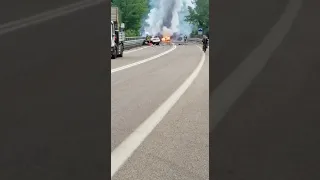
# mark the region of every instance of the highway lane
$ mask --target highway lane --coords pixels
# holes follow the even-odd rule
[[[154,46],[152,47],[145,47],[147,48],[141,47],[145,49],[137,50],[140,48],[136,48],[124,51],[124,57],[119,57],[116,59],[112,59],[111,62],[111,69],[117,68],[122,66],[136,62],[140,60],[143,60],[161,53],[166,51],[170,49],[172,47],[168,46]]]
[[[228,111],[226,115],[211,132],[210,156],[211,160],[212,179],[241,180],[271,179],[278,180],[320,179],[320,175],[318,166],[320,161],[319,153],[320,131],[319,95],[320,85],[319,81],[320,75],[320,55],[319,51],[320,45],[320,23],[315,23],[320,15],[319,7],[320,2],[316,0],[303,0],[299,7],[299,1],[289,1],[300,8],[292,26],[282,42],[272,54],[263,70],[255,77],[250,85]],[[217,62],[227,61],[224,66],[217,67],[209,70],[214,70],[212,76],[215,80],[213,92],[219,85],[217,79],[225,79],[225,77],[213,77],[224,74],[230,74],[231,64],[243,62],[246,56],[241,56],[232,48],[237,46],[241,49],[246,49],[250,52],[261,43],[252,43],[250,39],[261,39],[268,35],[260,31],[253,35],[248,37],[249,41],[241,41],[229,44],[225,41],[220,47],[221,52],[230,52],[230,56],[223,53],[217,54],[210,65],[218,65]],[[284,10],[276,14],[268,13],[282,9],[283,5],[288,5],[288,1],[276,1],[280,4],[273,4],[264,0],[265,5],[262,9],[268,11],[253,18],[259,20],[263,17],[269,17],[268,21],[256,21],[239,16],[232,21],[226,21],[222,13],[212,15],[222,21],[227,22],[231,25],[244,24],[240,28],[253,29],[264,27],[264,32],[269,31],[279,19]],[[234,7],[246,13],[252,8],[258,13],[260,5],[249,3],[247,0]],[[239,31],[234,35],[237,39],[246,37],[244,32]],[[231,6],[226,5],[214,6],[218,9],[224,10]],[[229,28],[217,25],[221,31]],[[272,19],[276,21],[272,24],[268,24]],[[247,68],[248,72],[255,64]],[[238,82],[242,81],[240,76]],[[284,24],[289,24],[288,20]],[[255,59],[259,61],[260,57]],[[210,123],[216,120],[212,119]]]
[[[208,120],[208,93],[209,89],[208,80],[208,52],[206,56],[206,61],[195,81],[177,103],[143,143],[133,154],[133,155],[115,175],[113,179],[186,179],[208,179],[208,153],[209,133]],[[179,46],[173,51],[152,61],[127,69],[112,74],[111,85],[112,90],[111,99],[111,121],[111,144],[112,152],[122,142],[160,106],[191,74],[200,62],[203,53],[199,48],[191,44],[184,46]],[[142,51],[152,51],[156,50],[159,53],[163,52],[165,47],[161,47],[148,48]],[[140,52],[132,52],[135,54],[128,54],[126,58],[135,57],[136,62],[139,59],[135,56]]]
[[[42,179],[108,179],[110,175],[107,162],[110,162],[108,143],[100,144],[108,139],[105,129],[109,126],[109,122],[104,120],[111,116],[106,102],[111,102],[107,93],[110,82],[109,71],[110,56],[108,51],[110,47],[108,32],[110,28],[108,21],[110,14],[108,6],[104,4],[82,10],[74,13],[35,25],[23,28],[0,36],[1,102],[5,104],[0,109],[2,116],[0,124],[1,140],[3,144],[0,149],[0,179]],[[8,11],[7,18],[6,22],[10,20],[10,15]],[[25,18],[21,13],[19,18]]]

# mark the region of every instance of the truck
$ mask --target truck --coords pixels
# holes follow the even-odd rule
[[[121,23],[120,25],[119,18],[119,8],[117,7],[111,7],[111,57],[112,59],[116,59],[118,57],[123,57],[124,45],[125,38],[124,27],[124,23]]]

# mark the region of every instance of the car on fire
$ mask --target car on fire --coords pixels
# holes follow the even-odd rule
[[[162,42],[171,42],[171,37],[169,36],[166,36],[162,37]]]

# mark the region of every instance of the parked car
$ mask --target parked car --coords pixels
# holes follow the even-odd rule
[[[157,36],[153,36],[151,39],[152,44],[154,44],[159,45],[161,41],[159,37]]]

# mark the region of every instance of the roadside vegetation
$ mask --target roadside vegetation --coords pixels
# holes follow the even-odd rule
[[[125,24],[126,29],[126,33],[125,31],[127,37],[135,36],[139,36],[142,23],[142,20],[146,13],[148,13],[148,0],[113,0],[112,3],[113,6],[117,6],[119,8],[120,12],[120,16],[121,20],[120,21]]]
[[[140,31],[142,24],[142,20],[149,11],[148,0],[112,0],[112,6],[117,6],[120,11],[120,21],[125,23],[126,29],[126,36],[130,37],[131,36],[140,36]],[[197,28],[199,27],[203,28],[203,33],[209,35],[209,0],[194,0],[195,8],[188,7],[189,13],[185,20],[192,24],[196,27],[192,33],[192,35],[197,35]]]
[[[187,16],[186,17],[186,21],[192,24],[196,27],[197,27],[192,33],[192,35],[197,35],[198,33],[198,27],[204,28],[203,29],[203,34],[207,34],[205,35],[209,36],[209,0],[194,0],[193,4],[194,3],[196,5],[194,9],[193,9],[190,7],[188,7],[189,11],[189,15]]]

